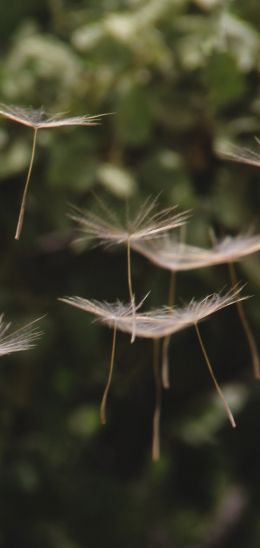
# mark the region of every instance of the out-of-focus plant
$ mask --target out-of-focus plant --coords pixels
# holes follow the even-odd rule
[[[82,254],[89,241],[71,247],[76,231],[67,215],[68,203],[94,213],[97,204],[92,191],[120,217],[124,214],[126,198],[138,209],[147,196],[158,196],[161,210],[178,203],[181,211],[194,210],[185,237],[191,246],[210,249],[210,226],[219,242],[226,233],[233,239],[253,225],[254,233],[260,233],[258,170],[225,161],[218,155],[230,142],[243,149],[251,149],[254,136],[259,134],[259,1],[204,0],[123,0],[34,2],[27,0],[0,6],[1,55],[0,64],[0,98],[2,103],[27,105],[37,110],[44,104],[48,112],[115,112],[100,131],[71,130],[39,132],[37,158],[33,171],[35,185],[27,200],[27,220],[19,247],[9,242],[17,211],[14,203],[32,155],[30,137],[19,124],[0,124],[1,309],[15,318],[21,310],[31,314],[50,306],[47,334],[36,352],[8,356],[14,367],[1,367],[0,450],[0,476],[3,504],[2,545],[26,547],[89,546],[184,546],[232,546],[254,548],[259,545],[259,477],[258,462],[259,386],[247,384],[248,352],[232,309],[206,323],[203,331],[212,361],[220,365],[219,378],[226,398],[237,417],[239,428],[226,434],[225,415],[208,388],[208,381],[195,365],[202,359],[193,338],[193,330],[177,333],[168,357],[171,366],[175,363],[174,380],[162,403],[162,458],[153,468],[148,457],[151,436],[148,429],[156,400],[152,383],[150,346],[140,338],[126,350],[124,337],[117,335],[117,360],[125,366],[115,371],[116,380],[110,404],[111,419],[105,430],[99,427],[97,402],[106,374],[102,369],[110,350],[110,338],[103,328],[90,325],[89,317],[69,307],[53,307],[57,295],[81,295],[101,301],[127,300],[125,257],[119,250],[94,248]],[[168,300],[168,275],[161,269],[154,269],[139,253],[131,264],[137,298],[151,288],[150,300],[156,308]],[[226,270],[221,268],[200,269],[177,276],[179,300],[207,295],[226,284]],[[248,315],[254,334],[259,327],[259,257],[255,255],[237,265],[238,277],[248,281]]]

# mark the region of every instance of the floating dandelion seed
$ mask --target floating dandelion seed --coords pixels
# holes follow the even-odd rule
[[[138,337],[152,339],[156,341],[193,325],[196,330],[201,348],[211,377],[215,387],[222,401],[228,417],[233,427],[235,427],[235,423],[234,418],[226,400],[217,381],[208,357],[198,329],[198,323],[218,311],[246,298],[241,296],[241,287],[236,286],[225,294],[215,293],[200,301],[192,300],[188,305],[183,308],[173,308],[166,307],[148,312],[140,313],[138,311],[142,303],[139,304],[135,311],[135,335]],[[103,302],[89,300],[78,297],[65,297],[58,300],[66,303],[95,315],[101,322],[113,328],[114,332],[111,359],[114,355],[115,334],[116,330],[131,334],[133,329],[132,308],[132,303],[125,305],[118,301],[114,304]],[[156,392],[156,401],[153,424],[154,428],[153,437],[153,457],[156,461],[159,455],[159,428],[160,406],[161,396],[158,381],[158,366],[155,364]],[[109,367],[112,372],[113,365],[112,360]],[[109,380],[109,387],[111,380],[111,374]],[[107,390],[106,394],[105,401],[107,396]]]
[[[42,332],[38,330],[37,323],[43,318],[37,318],[37,319],[18,329],[11,333],[8,333],[11,325],[10,323],[5,323],[3,313],[0,317],[0,356],[1,356],[15,352],[24,351],[30,349],[35,346],[37,341],[42,334]]]
[[[116,220],[114,215],[108,212],[110,219],[106,219],[91,213],[85,215],[80,212],[72,213],[72,218],[78,222],[83,238],[94,238],[104,245],[127,243],[127,271],[129,294],[134,309],[134,296],[132,280],[130,249],[138,252],[160,267],[167,269],[174,273],[181,271],[227,263],[229,265],[260,250],[260,235],[242,234],[235,237],[226,237],[222,240],[215,243],[210,250],[188,245],[183,242],[178,242],[169,235],[170,230],[179,227],[184,228],[189,216],[189,211],[182,214],[172,215],[176,208],[170,208],[158,213],[155,210],[156,201],[148,201],[144,203],[139,212],[126,229]],[[251,353],[255,378],[260,378],[260,362],[255,341],[243,309],[242,304],[238,304],[238,311]],[[163,361],[162,374],[164,387],[169,388],[168,339],[163,342]],[[236,282],[235,273],[233,270],[231,279],[234,286]],[[136,333],[132,330],[132,342]]]
[[[34,109],[16,106],[8,106],[0,103],[0,114],[1,116],[21,124],[34,129],[44,129],[65,126],[84,126],[97,125],[100,121],[100,117],[105,115],[104,114],[91,116],[87,115],[70,117],[64,117],[64,113],[58,113],[49,117],[44,108]]]
[[[76,210],[69,216],[78,223],[80,231],[82,235],[81,239],[89,238],[99,240],[101,245],[108,245],[127,244],[129,239],[131,245],[134,242],[153,239],[164,233],[181,226],[186,222],[189,217],[189,212],[176,214],[176,206],[169,207],[161,211],[157,211],[157,200],[152,200],[148,199],[140,206],[137,214],[123,226],[113,213],[106,208],[108,219],[103,216],[90,212],[86,213]]]
[[[201,248],[178,242],[168,235],[156,239],[143,242],[134,242],[131,247],[158,266],[174,272],[178,271],[182,271],[211,266],[219,264],[232,263],[237,262],[247,256],[260,251],[260,235],[242,234],[234,237],[226,237],[221,241],[214,243],[213,247],[209,249]]]
[[[78,224],[83,238],[92,238],[97,240],[104,245],[116,245],[125,244],[127,248],[127,275],[129,295],[132,306],[133,315],[132,316],[133,326],[131,342],[135,340],[135,295],[133,290],[131,260],[131,248],[133,242],[144,241],[155,238],[164,233],[179,227],[183,225],[188,219],[188,212],[176,214],[176,206],[157,212],[157,199],[147,199],[133,218],[127,221],[126,226],[122,226],[118,219],[106,208],[102,205],[106,217],[92,213],[84,214],[76,210],[71,216]]]
[[[0,103],[0,116],[31,128],[33,131],[33,141],[30,161],[26,180],[22,197],[17,226],[16,230],[15,239],[19,240],[21,233],[24,219],[25,207],[28,190],[35,154],[38,131],[41,129],[47,129],[70,126],[92,126],[97,125],[104,114],[92,116],[83,115],[83,116],[66,117],[62,114],[58,114],[50,116],[42,109],[35,110],[28,108],[24,108],[16,106],[8,106]]]
[[[131,267],[131,249],[135,243],[155,239],[164,233],[168,232],[181,226],[186,223],[189,217],[189,212],[180,213],[176,214],[176,206],[165,209],[161,211],[157,211],[157,200],[148,199],[143,204],[136,215],[123,226],[115,216],[115,215],[106,209],[106,217],[89,212],[85,214],[76,210],[71,214],[71,218],[78,223],[80,231],[82,235],[81,239],[89,238],[99,241],[101,245],[118,245],[125,244],[127,247],[127,276],[130,301],[134,303],[135,298],[133,289]]]
[[[178,242],[168,235],[153,240],[133,242],[132,248],[144,256],[159,267],[164,268],[172,272],[189,270],[198,268],[207,267],[219,264],[229,264],[231,280],[234,287],[237,283],[237,280],[234,268],[233,263],[241,260],[245,257],[257,252],[260,250],[260,235],[242,234],[234,237],[225,237],[224,239],[214,243],[213,247],[209,249],[205,249]],[[242,303],[238,302],[237,305],[239,315],[248,343],[251,354],[254,373],[256,378],[260,379],[260,361],[255,341],[251,330],[243,309]],[[167,378],[164,366],[164,377],[166,381],[163,386],[168,387]],[[165,366],[167,367],[167,360],[165,356]]]
[[[112,376],[114,367],[117,328],[116,321],[119,317],[124,318],[128,318],[132,323],[132,329],[134,328],[132,318],[133,311],[132,304],[123,305],[119,300],[115,303],[109,303],[105,302],[101,303],[99,301],[83,299],[79,297],[72,298],[62,298],[58,300],[65,302],[83,310],[93,314],[102,321],[106,318],[112,328],[113,326],[113,339],[107,384],[106,384],[100,406],[100,416],[102,424],[106,424],[106,407],[107,399],[112,380]],[[141,307],[147,296],[135,307],[136,312]]]

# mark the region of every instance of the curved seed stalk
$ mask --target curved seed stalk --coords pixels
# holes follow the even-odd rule
[[[128,237],[127,242],[127,273],[128,285],[130,301],[132,306],[133,320],[133,327],[131,339],[131,343],[133,343],[135,339],[135,296],[133,291],[132,280],[131,256],[131,252],[130,237]]]
[[[206,362],[211,378],[218,394],[223,403],[225,410],[232,427],[235,428],[236,424],[232,413],[223,393],[218,383],[212,367],[204,344],[200,333],[199,328],[197,323],[194,323],[194,325],[199,342],[200,346]]]
[[[15,237],[16,240],[19,240],[21,233],[22,230],[24,217],[26,200],[27,196],[30,179],[34,160],[35,154],[37,135],[38,128],[34,128],[33,142],[32,147],[31,157],[29,167],[22,198],[19,214]]]
[[[132,277],[131,258],[131,253],[130,238],[128,238],[127,241],[127,267],[128,285],[130,301],[132,301],[134,300],[134,296],[132,284]]]
[[[250,326],[245,313],[242,303],[238,301],[236,305],[239,317],[247,340],[251,355],[252,359],[252,363],[254,375],[256,379],[260,379],[260,360],[256,343]],[[229,263],[229,268],[231,283],[234,288],[237,284],[237,278],[234,263]]]
[[[169,347],[171,338],[172,337],[168,336],[163,339],[162,348],[162,385],[164,389],[168,389],[170,388],[169,369]]]
[[[153,461],[158,461],[160,457],[160,424],[161,406],[162,390],[161,379],[161,375],[159,361],[159,341],[155,339],[154,344],[154,357],[153,364],[154,368],[155,388],[155,404],[153,418],[152,448],[152,457]]]
[[[162,384],[165,389],[170,389],[169,368],[169,349],[170,341],[171,337],[170,336],[163,338],[162,349]],[[177,271],[171,271],[170,280],[169,290],[168,305],[172,309],[174,304],[175,299],[176,289],[176,281]],[[185,241],[186,231],[186,225],[181,225],[181,245]]]
[[[169,346],[171,337],[168,336],[163,339],[162,348],[162,386],[166,389],[170,389],[169,368]],[[168,304],[171,309],[174,303],[175,298],[176,286],[176,272],[171,272],[170,278],[169,293]]]
[[[109,373],[107,382],[103,395],[100,406],[100,414],[101,422],[102,424],[106,424],[106,407],[109,390],[111,385],[114,366],[115,357],[116,341],[116,337],[117,331],[116,326],[114,326],[113,333],[111,356],[109,369]]]

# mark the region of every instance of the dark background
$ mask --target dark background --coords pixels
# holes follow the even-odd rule
[[[172,389],[164,393],[161,426],[162,455],[159,463],[151,463],[151,443],[154,390],[151,342],[138,340],[131,346],[127,336],[119,333],[114,377],[108,404],[108,425],[100,426],[99,403],[106,380],[111,346],[111,331],[94,323],[90,316],[57,301],[58,296],[73,295],[110,301],[128,299],[125,248],[106,249],[72,245],[76,232],[68,214],[71,204],[91,210],[96,208],[96,195],[123,217],[127,203],[134,213],[148,196],[158,196],[158,208],[179,204],[179,210],[193,210],[186,237],[188,243],[210,246],[210,228],[219,236],[252,230],[259,232],[259,169],[222,160],[217,152],[232,143],[258,150],[253,137],[259,135],[259,115],[260,1],[182,0],[17,1],[11,0],[0,6],[0,101],[74,115],[113,112],[96,127],[40,131],[21,241],[14,240],[19,205],[28,166],[33,135],[31,129],[0,119],[0,309],[15,326],[47,313],[41,324],[45,334],[34,350],[1,358],[0,397],[0,482],[1,514],[0,547],[7,548],[259,548],[260,538],[260,483],[259,450],[260,386],[253,378],[250,352],[235,308],[218,313],[201,326],[201,332],[218,377],[239,425],[232,431],[214,391],[193,329],[175,335],[170,348]],[[180,304],[229,286],[228,267],[220,266],[177,275],[177,299]],[[133,280],[138,299],[151,290],[147,307],[167,304],[169,275],[133,254]],[[259,346],[260,298],[259,258],[256,254],[237,266],[238,279],[247,283],[246,291],[253,296],[245,305],[247,316]]]

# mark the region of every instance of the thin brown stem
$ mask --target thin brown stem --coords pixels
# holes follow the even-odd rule
[[[171,337],[168,336],[163,339],[162,348],[162,384],[165,389],[170,389],[169,370],[169,346]],[[174,302],[175,298],[176,286],[176,272],[171,272],[170,275],[169,293],[168,300],[168,306],[173,307]]]
[[[256,343],[251,329],[248,321],[241,301],[237,301],[236,304],[237,309],[240,320],[246,336],[251,354],[254,375],[256,379],[260,379],[260,360],[258,352]],[[231,282],[233,287],[237,286],[238,281],[237,278],[235,268],[233,263],[229,263],[229,269]]]
[[[176,289],[176,272],[171,272],[170,275],[169,293],[168,296],[168,305],[169,307],[173,307],[175,299]]]
[[[104,424],[106,423],[106,409],[107,399],[112,380],[112,378],[114,366],[115,357],[116,339],[117,330],[115,326],[114,325],[113,334],[112,346],[111,355],[109,369],[109,373],[107,382],[103,395],[100,406],[100,413],[101,423]]]
[[[168,389],[170,388],[169,367],[169,347],[171,338],[172,337],[168,336],[163,339],[162,348],[162,384],[163,388]],[[173,271],[170,274],[170,279],[168,301],[168,306],[172,308],[174,304],[176,291],[176,279],[177,273]],[[180,227],[180,243],[184,244],[186,237],[186,223]]]
[[[21,233],[22,230],[24,217],[26,200],[27,196],[30,179],[35,155],[36,144],[37,136],[37,132],[38,128],[34,128],[33,142],[30,162],[27,176],[22,198],[16,230],[15,237],[16,240],[19,240]]]
[[[159,341],[154,339],[153,361],[155,384],[155,403],[153,419],[152,449],[152,457],[153,461],[158,461],[160,457],[160,426],[161,404],[162,390],[161,379],[161,375],[159,363]]]
[[[128,283],[129,295],[132,306],[133,318],[133,327],[131,339],[131,343],[134,342],[135,338],[135,296],[133,291],[132,280],[131,256],[131,251],[130,238],[128,238],[127,241],[127,273]]]
[[[162,385],[164,389],[168,389],[170,388],[169,369],[169,347],[171,338],[172,337],[168,336],[163,339],[162,348]]]
[[[186,235],[187,231],[187,225],[186,223],[180,226],[180,243],[181,243],[183,248],[185,248]]]
[[[223,403],[226,412],[232,427],[235,428],[236,424],[232,413],[227,402],[221,389],[218,383],[212,367],[201,336],[197,323],[194,323],[195,328],[196,332],[202,352],[204,356],[209,372],[214,385],[219,396]]]
[[[128,238],[127,243],[127,271],[128,281],[128,285],[130,300],[132,303],[134,300],[134,296],[132,284],[132,278],[131,259],[131,253],[130,238]]]

